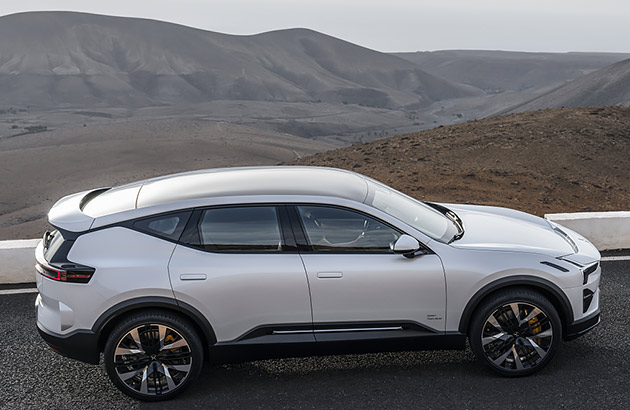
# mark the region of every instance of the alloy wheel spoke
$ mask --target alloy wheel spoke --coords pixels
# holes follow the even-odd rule
[[[490,336],[484,337],[482,339],[482,343],[484,346],[488,344],[498,340],[502,340],[506,341],[509,336],[507,333],[503,332]]]
[[[173,365],[163,364],[165,368],[174,370],[182,372],[189,372],[191,367],[191,364],[177,365]]]
[[[497,366],[502,366],[505,361],[507,358],[512,352],[512,350],[508,349],[506,352],[493,361]]]
[[[509,306],[513,314],[517,324],[519,325],[521,324],[519,308],[518,303],[510,303]]]
[[[486,322],[489,323],[497,329],[502,332],[504,331],[503,327],[501,326],[495,317],[494,314],[491,314]]]
[[[524,339],[537,353],[541,359],[545,357],[547,353],[547,352],[540,347],[534,340],[528,337]]]
[[[176,387],[175,383],[172,378],[168,369],[166,366],[160,365],[160,369],[164,374],[166,378],[167,384],[169,391],[173,391]]]
[[[163,346],[160,350],[169,350],[188,346],[187,342],[182,338],[182,339],[176,341],[167,345]]]
[[[142,372],[146,371],[147,366],[145,366],[135,370],[123,373],[118,373],[118,375],[123,381],[127,381],[129,379],[134,377]]]
[[[133,328],[129,333],[133,340],[136,345],[136,347],[144,352],[144,351],[140,338],[138,331],[138,328]]]
[[[553,336],[553,332],[552,328],[550,328],[542,332],[534,334],[533,336],[536,338],[544,338],[551,337]]]
[[[524,367],[519,355],[516,350],[516,346],[514,345],[512,345],[511,351],[513,354],[513,355],[517,370],[522,370]]]
[[[141,384],[140,387],[140,392],[144,394],[148,394],[148,367],[149,366],[145,367],[143,371]]]
[[[131,349],[127,348],[117,347],[115,351],[115,355],[129,355],[144,354],[144,351],[139,349]]]
[[[535,307],[534,307],[528,315],[521,321],[520,321],[519,325],[530,321],[532,319],[537,316],[542,312],[539,308]]]
[[[164,341],[166,336],[166,330],[167,330],[166,326],[162,325],[159,325],[158,327],[160,346],[160,351],[164,345]]]

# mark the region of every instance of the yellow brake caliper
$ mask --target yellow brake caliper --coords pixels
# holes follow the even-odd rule
[[[164,344],[167,345],[175,341],[174,335],[170,334],[166,336],[164,340]],[[175,349],[170,349],[171,352],[173,352],[177,350],[177,348],[173,348]]]
[[[541,332],[543,327],[538,324],[539,320],[535,317],[528,321],[528,324],[533,334],[537,334]],[[542,339],[538,338],[537,338],[533,340],[536,344],[540,344]]]

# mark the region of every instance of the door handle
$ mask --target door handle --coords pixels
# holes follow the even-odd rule
[[[324,279],[333,278],[341,278],[343,277],[343,273],[341,272],[317,272],[317,277],[320,278]]]
[[[197,280],[205,280],[207,279],[207,275],[205,274],[181,274],[180,276],[180,280],[184,281]]]

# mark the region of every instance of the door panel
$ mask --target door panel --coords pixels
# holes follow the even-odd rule
[[[424,255],[411,259],[394,254],[325,254],[303,253],[302,258],[306,267],[311,294],[313,311],[313,322],[317,325],[327,322],[397,322],[412,321],[438,331],[444,331],[445,323],[445,281],[441,262],[438,256],[433,254]],[[320,272],[333,272],[341,274],[341,277],[319,277]]]
[[[272,328],[299,324],[303,331],[299,334],[298,341],[313,341],[310,296],[304,267],[299,254],[287,250],[286,224],[279,222],[286,217],[284,208],[272,205],[248,206],[243,204],[227,207],[216,207],[194,211],[181,240],[189,246],[177,245],[168,267],[174,293],[176,298],[192,305],[205,315],[214,329],[218,342],[231,342],[246,336],[248,343],[253,336],[259,339],[268,335],[279,343],[288,338],[271,332]]]
[[[281,324],[311,324],[310,296],[303,265],[299,255],[288,253],[253,254],[212,253],[177,245],[169,265],[169,271],[175,298],[193,306],[206,316],[215,331],[218,342],[233,341],[260,325]],[[312,334],[303,336],[304,341],[313,340]],[[188,280],[192,277],[199,280]],[[206,279],[200,279],[205,275]]]
[[[404,233],[368,214],[347,208],[314,204],[294,206],[292,210],[294,228],[304,230],[296,234],[299,242],[303,240],[301,256],[306,269],[310,288],[316,338],[321,341],[324,337],[318,329],[327,323],[347,323],[351,326],[362,326],[362,322],[378,322],[382,325],[404,322],[423,325],[413,331],[422,331],[422,326],[437,331],[445,331],[445,279],[441,260],[437,255],[430,253],[410,258],[395,254],[391,249],[394,243]],[[395,328],[383,331],[398,332]],[[408,325],[403,331],[410,330]]]

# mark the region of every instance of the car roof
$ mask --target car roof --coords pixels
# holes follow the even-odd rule
[[[368,179],[354,172],[334,168],[295,166],[270,166],[268,167],[244,167],[208,169],[169,175],[140,181],[110,189],[90,200],[84,207],[83,212],[92,217],[99,217],[129,210],[181,201],[204,198],[265,195],[328,196],[362,202],[366,199],[368,192]]]

